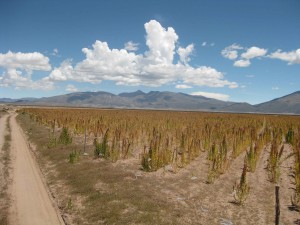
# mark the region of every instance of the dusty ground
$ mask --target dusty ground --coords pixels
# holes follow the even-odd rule
[[[269,151],[268,147],[262,151],[255,173],[247,173],[247,177],[250,187],[250,195],[243,206],[235,205],[232,193],[232,188],[235,182],[240,179],[242,171],[244,154],[242,154],[232,162],[228,170],[212,184],[206,184],[208,167],[205,152],[189,165],[173,174],[163,168],[156,172],[149,173],[141,171],[138,157],[112,163],[106,160],[93,158],[93,147],[88,148],[89,156],[81,156],[79,162],[72,164],[68,163],[68,156],[71,151],[83,147],[78,145],[61,146],[51,149],[45,148],[49,135],[49,131],[43,127],[34,124],[24,117],[19,119],[30,138],[37,146],[35,152],[39,163],[50,187],[52,194],[65,218],[72,224],[220,224],[224,225],[243,224],[274,224],[275,198],[274,193],[275,189],[274,184],[269,181],[266,168]],[[280,197],[281,205],[281,224],[297,224],[300,217],[299,212],[290,210],[290,199],[293,194],[294,183],[291,175],[293,162],[293,158],[289,158],[281,165]],[[284,152],[285,157],[292,151],[287,145]],[[13,124],[15,134],[17,125]],[[22,146],[27,145],[23,141]]]
[[[6,127],[8,115],[1,112],[0,113],[0,224],[3,225],[7,225],[8,223],[8,217],[9,199],[8,190],[9,176],[8,172],[9,158],[9,153],[7,147],[9,143],[8,142],[7,138],[8,132],[6,129]]]
[[[16,121],[14,113],[11,118],[12,141],[11,143],[12,159],[12,163],[11,163],[13,171],[12,175],[13,181],[11,187],[11,196],[12,204],[10,210],[10,224],[38,225],[45,224],[53,225],[58,224],[62,224],[62,220],[58,214],[50,198],[42,179],[38,168],[28,147],[28,145],[22,131]]]
[[[6,121],[8,116],[7,114],[0,117],[0,146],[1,156],[2,154],[2,147],[4,143],[4,139],[5,133]],[[1,184],[0,190],[2,187],[1,183],[2,184],[4,183],[3,178],[4,180],[4,173],[3,175],[4,169],[3,170],[4,165],[3,165],[0,160],[0,186]]]

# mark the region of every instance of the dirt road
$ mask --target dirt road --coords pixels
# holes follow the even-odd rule
[[[50,225],[63,224],[63,221],[55,208],[52,200],[48,193],[45,185],[42,180],[40,172],[27,144],[25,136],[16,121],[16,114],[12,114],[10,122],[11,123],[12,137],[11,147],[12,157],[12,166],[13,170],[12,174],[13,180],[11,189],[12,205],[10,211],[10,224],[17,225],[45,225],[49,224]]]

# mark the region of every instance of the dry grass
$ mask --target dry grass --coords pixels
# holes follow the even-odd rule
[[[1,180],[0,187],[0,225],[7,225],[8,223],[8,211],[10,204],[10,200],[8,192],[9,181],[10,177],[10,153],[11,133],[10,125],[9,121],[10,117],[8,117],[6,121],[6,126],[4,140],[3,146],[2,146],[0,154],[0,167],[2,170],[0,176],[0,182]]]

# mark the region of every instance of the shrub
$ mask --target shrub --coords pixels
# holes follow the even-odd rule
[[[49,148],[55,148],[57,145],[57,139],[54,135],[53,132],[49,138],[49,140],[47,146]]]
[[[67,127],[63,127],[63,128],[59,137],[58,142],[61,144],[67,145],[72,143],[72,138],[69,132]]]
[[[80,156],[78,152],[76,151],[72,152],[69,154],[69,163],[73,164],[77,162],[79,160],[79,156]]]

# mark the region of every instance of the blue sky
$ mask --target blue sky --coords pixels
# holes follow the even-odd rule
[[[300,0],[291,0],[238,1],[234,0],[219,1],[215,0],[206,1],[200,0],[171,1],[161,0],[144,1],[136,0],[85,1],[57,0],[16,0],[0,1],[0,97],[9,97],[13,98],[50,96],[78,91],[107,91],[115,94],[140,90],[147,92],[152,90],[181,92],[226,100],[256,104],[300,90]]]

